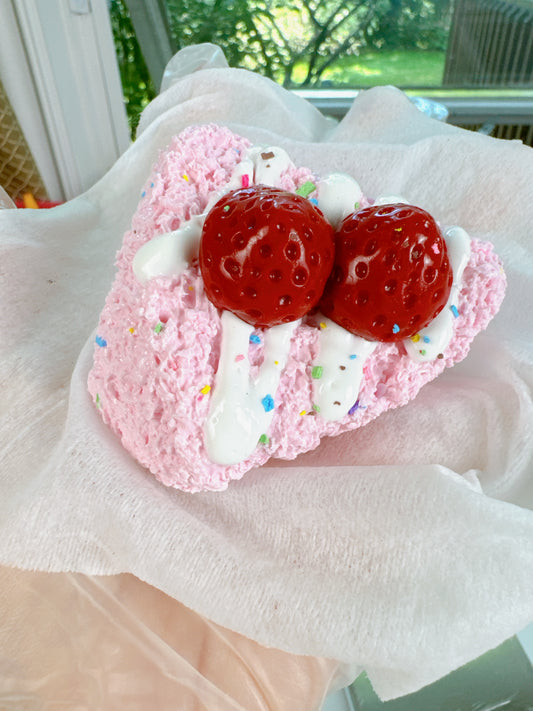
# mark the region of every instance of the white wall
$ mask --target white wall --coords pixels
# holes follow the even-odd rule
[[[106,0],[0,0],[0,77],[52,200],[70,199],[89,188],[107,171],[129,144],[129,135]]]

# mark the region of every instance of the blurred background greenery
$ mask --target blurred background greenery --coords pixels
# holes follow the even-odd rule
[[[164,0],[174,52],[190,44],[210,42],[221,46],[230,65],[256,71],[289,88],[362,88],[377,84],[390,83],[400,87],[427,88],[441,86],[451,19],[452,0],[206,0]],[[156,92],[138,44],[125,0],[110,0],[110,13],[132,136],[140,113]]]

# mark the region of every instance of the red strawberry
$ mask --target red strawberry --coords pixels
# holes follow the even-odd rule
[[[333,264],[334,252],[334,231],[320,211],[307,198],[275,188],[259,185],[230,192],[215,204],[205,219],[200,246],[200,267],[207,295],[216,307],[231,311],[246,322],[256,327],[267,327],[296,320],[308,312],[318,303]]]
[[[349,331],[368,340],[395,341],[411,337],[435,318],[447,302],[453,278],[445,241],[434,219],[425,211],[418,207],[402,204],[391,204],[368,207],[346,217],[336,235],[336,251],[334,268],[326,286],[320,308],[324,314]]]

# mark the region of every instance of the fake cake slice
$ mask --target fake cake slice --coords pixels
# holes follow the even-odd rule
[[[283,149],[254,147],[225,128],[208,125],[193,127],[176,136],[153,170],[117,257],[117,273],[98,325],[89,390],[105,423],[118,435],[124,447],[163,483],[190,492],[225,489],[229,482],[274,457],[290,459],[319,445],[320,439],[362,426],[386,410],[408,403],[423,385],[466,356],[474,336],[488,325],[503,300],[506,277],[490,244],[472,239],[459,226],[441,228],[427,212],[393,197],[368,201],[353,177],[339,174],[320,177],[294,165]]]

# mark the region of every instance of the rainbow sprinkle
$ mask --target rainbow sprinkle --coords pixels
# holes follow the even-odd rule
[[[430,339],[431,340],[428,336],[424,336],[423,339],[424,343],[430,343]]]
[[[392,328],[393,333],[397,334],[400,330],[400,328],[398,324],[394,324]]]
[[[259,439],[259,443],[264,445],[268,445],[269,443],[269,439],[267,435],[266,434],[262,434]]]
[[[266,396],[262,398],[261,402],[265,411],[265,412],[269,412],[273,410],[275,406],[274,400],[270,394],[267,394]]]
[[[417,343],[420,339],[420,335],[419,334],[417,334],[413,336],[412,335],[411,339],[413,343]]]
[[[256,344],[260,344],[261,342],[261,338],[256,334],[252,334],[249,339],[250,342]]]
[[[358,202],[355,202],[354,207],[354,211],[356,211],[360,209],[360,202],[356,201]]]
[[[351,354],[349,357],[350,360],[353,360],[357,358],[357,354]]]
[[[305,416],[307,414],[306,410],[303,410],[299,412],[300,417],[301,416]]]
[[[189,177],[185,174],[183,174],[182,177],[186,182],[189,182]]]
[[[244,174],[243,176],[242,174],[242,187],[244,188],[248,188],[250,183],[248,174]]]
[[[129,330],[130,334],[134,334],[135,333],[135,329],[132,327],[131,327],[127,330]]]
[[[312,407],[315,412],[319,413],[320,411],[320,407],[318,405],[314,404],[313,405]]]
[[[100,408],[101,406],[101,400],[99,395],[97,392],[96,396],[95,401],[97,407]]]
[[[96,335],[95,340],[96,344],[101,347],[106,347],[107,345],[107,341],[102,337],[98,335]]]
[[[312,368],[312,372],[311,374],[313,379],[319,379],[322,377],[323,373],[323,367],[321,366],[315,366]]]
[[[454,317],[456,318],[459,316],[459,312],[456,306],[455,305],[451,305],[450,308]]]
[[[359,398],[350,409],[348,412],[349,415],[352,415],[359,409],[360,405]]]
[[[154,328],[155,333],[159,333],[164,329],[164,325],[162,322],[158,322],[156,326]]]
[[[228,212],[230,209],[230,205],[225,205],[223,209],[224,212]]]
[[[235,362],[239,362],[245,359],[245,356],[242,354],[238,354],[235,358]]]
[[[200,391],[202,395],[205,395],[210,392],[211,388],[211,386],[209,385],[205,385]]]
[[[311,193],[316,189],[316,185],[311,181],[305,181],[295,192],[296,194],[303,197],[308,197],[310,193]]]
[[[324,322],[320,322],[320,327],[322,330],[327,328],[327,324]]]

